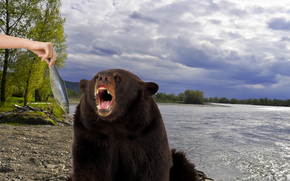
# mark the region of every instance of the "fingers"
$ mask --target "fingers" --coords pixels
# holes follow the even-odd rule
[[[52,43],[45,43],[45,45],[43,49],[44,49],[45,53],[44,57],[43,55],[42,57],[42,61],[44,60],[49,64],[49,68],[50,68],[54,65],[55,61],[56,55],[55,51],[54,51]],[[51,59],[49,62],[47,58],[51,58]]]
[[[54,65],[56,57],[56,54],[53,48],[53,46],[51,42],[46,43],[42,42],[33,41],[29,41],[30,44],[29,49],[30,50],[32,51],[40,57],[42,57],[42,61],[45,60],[48,64],[50,69],[53,65]],[[47,58],[51,58],[51,60],[49,62]]]
[[[49,64],[49,68],[50,68],[54,65],[56,57],[56,54],[53,49],[53,56],[52,56]]]
[[[44,60],[49,64],[49,68],[50,68],[54,65],[56,57],[56,54],[53,48],[53,47],[52,43],[48,42],[48,43],[33,41],[31,41],[31,45],[29,49],[31,50],[40,57],[42,57],[42,61]],[[51,58],[51,60],[49,62],[47,58]]]

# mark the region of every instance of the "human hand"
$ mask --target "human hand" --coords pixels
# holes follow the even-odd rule
[[[54,65],[55,61],[56,55],[55,51],[54,51],[52,43],[48,42],[47,43],[43,42],[31,41],[30,43],[30,47],[28,49],[32,51],[40,57],[42,58],[42,62],[44,60],[49,64],[49,68]],[[50,61],[46,58],[51,58],[51,60]]]

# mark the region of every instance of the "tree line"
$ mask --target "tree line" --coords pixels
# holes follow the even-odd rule
[[[67,93],[69,98],[81,98],[82,97],[82,93],[80,92],[74,91],[76,90],[67,89]]]
[[[65,19],[60,16],[61,0],[4,0],[0,2],[0,33],[11,36],[29,39],[36,41],[47,42],[52,42],[55,51],[57,55],[55,65],[60,68],[64,67],[64,64],[67,57],[66,48],[67,50],[66,40],[66,36],[64,33],[64,27]],[[5,49],[0,51],[0,64],[1,70],[0,74],[1,86],[1,103],[5,103],[7,97],[14,95],[23,96],[25,105],[35,94],[35,101],[42,101],[47,100],[48,96],[52,95],[50,83],[49,70],[47,63],[32,52],[28,50],[18,49]]]
[[[280,106],[290,106],[290,99],[285,100],[273,99],[263,98],[255,99],[257,98],[243,99],[239,100],[235,98],[229,99],[225,97],[217,98],[219,97],[204,97],[204,93],[203,91],[195,90],[196,91],[191,90],[187,90],[183,93],[179,93],[178,95],[173,94],[175,93],[169,94],[163,93],[163,92],[155,94],[153,97],[158,102],[168,102],[179,103],[198,104],[202,104],[206,102],[215,103],[219,103],[240,104],[244,104],[259,105]]]
[[[221,103],[239,104],[244,104],[261,105],[278,106],[290,106],[290,99],[285,100],[273,99],[263,98],[255,99],[249,98],[251,99],[243,99],[239,100],[234,98],[230,99],[228,99],[225,97],[219,98],[215,97],[212,97],[208,98],[204,98],[204,102]]]
[[[153,96],[156,101],[159,102],[175,102],[179,103],[196,104],[203,104],[204,98],[204,93],[203,91],[195,90],[185,90],[185,92],[184,93],[180,93],[176,96],[174,93],[170,94],[162,93],[164,92],[158,93]]]

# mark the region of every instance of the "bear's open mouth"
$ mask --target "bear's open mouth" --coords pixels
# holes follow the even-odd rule
[[[102,86],[99,86],[96,93],[98,101],[98,109],[104,109],[109,111],[111,110],[111,106],[113,102],[113,97],[110,93],[106,86],[104,85],[100,85]]]

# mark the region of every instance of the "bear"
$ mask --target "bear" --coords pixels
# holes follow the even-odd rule
[[[161,114],[153,96],[158,91],[159,87],[155,82],[144,82],[136,75],[128,71],[121,69],[110,69],[99,72],[90,81],[83,79],[78,84],[83,95],[75,110],[73,125],[73,138],[72,149],[73,171],[67,180],[76,181],[182,181],[193,181],[198,180],[194,164],[190,163],[184,152],[174,150],[170,150],[166,130]]]

